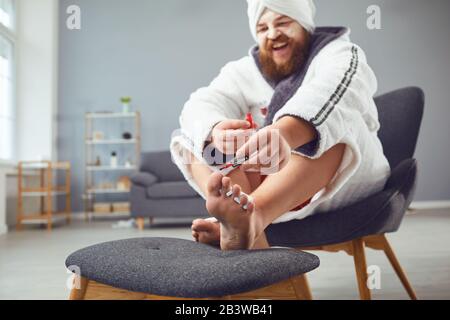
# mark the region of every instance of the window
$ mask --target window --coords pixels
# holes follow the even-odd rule
[[[0,0],[0,159],[7,160],[14,160],[15,156],[14,144],[15,140],[15,128],[16,120],[14,98],[14,51],[15,39],[13,30],[14,28],[14,0]]]
[[[13,29],[14,25],[14,1],[12,0],[0,0],[0,23],[4,26],[9,29]]]

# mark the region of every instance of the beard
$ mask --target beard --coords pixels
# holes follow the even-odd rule
[[[278,82],[288,77],[303,66],[308,56],[310,39],[308,34],[304,42],[294,41],[285,35],[281,35],[278,39],[266,41],[265,46],[260,49],[259,56],[262,72],[265,77],[273,81]],[[273,43],[287,42],[292,49],[290,59],[286,62],[278,65],[273,58]]]

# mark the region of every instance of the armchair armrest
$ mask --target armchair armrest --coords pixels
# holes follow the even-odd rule
[[[130,178],[133,184],[140,185],[138,186],[148,187],[154,184],[158,181],[158,178],[154,175],[148,172],[140,172],[133,174]]]

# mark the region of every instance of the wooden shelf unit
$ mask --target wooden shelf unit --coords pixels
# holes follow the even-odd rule
[[[69,162],[33,161],[21,161],[18,166],[18,193],[17,230],[22,230],[24,224],[47,224],[47,230],[51,232],[54,221],[55,222],[64,218],[68,224],[71,220],[71,166]],[[40,212],[36,213],[26,213],[24,207],[24,202],[26,198],[40,198]],[[65,207],[63,211],[58,211],[54,210],[56,203],[53,199],[58,196],[65,196]],[[65,181],[64,185],[54,185],[55,171],[64,171]],[[29,178],[32,172],[32,176],[39,179],[39,187],[27,187],[24,179]]]
[[[89,112],[85,114],[85,134],[84,138],[85,148],[85,164],[84,168],[85,176],[85,185],[83,197],[84,201],[84,209],[86,221],[99,217],[126,217],[130,215],[130,212],[95,212],[94,207],[95,203],[102,202],[108,202],[113,203],[117,201],[113,198],[128,198],[130,190],[117,189],[113,184],[110,188],[104,188],[97,184],[97,175],[100,174],[104,177],[111,177],[111,179],[119,173],[123,176],[129,176],[138,170],[140,162],[141,150],[141,115],[139,111],[125,113],[117,112]],[[114,167],[104,163],[98,166],[92,164],[97,156],[101,155],[103,158],[107,152],[119,147],[123,147],[130,151],[130,155],[132,155],[132,164],[128,167],[121,163]],[[94,133],[105,120],[113,130],[101,139],[95,138]],[[129,125],[129,130],[132,135],[132,139],[123,139],[120,134],[115,128],[126,123]],[[118,182],[109,180],[110,183],[115,184]]]

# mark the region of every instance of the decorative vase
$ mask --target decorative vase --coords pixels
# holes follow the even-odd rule
[[[112,152],[110,160],[110,165],[112,168],[116,168],[118,165],[117,154],[116,152]]]

